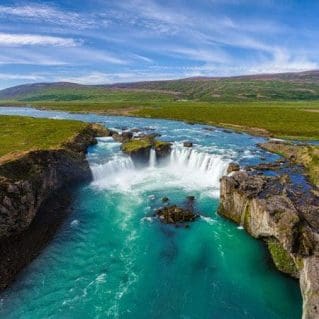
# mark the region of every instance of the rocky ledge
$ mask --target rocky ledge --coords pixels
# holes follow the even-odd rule
[[[255,169],[232,171],[228,176],[224,176],[221,180],[221,199],[219,214],[243,226],[247,232],[256,238],[260,238],[265,240],[275,265],[279,270],[292,276],[300,279],[300,286],[303,298],[303,319],[310,319],[319,318],[319,203],[318,190],[309,185],[297,185],[291,181],[289,175],[266,176],[256,167]]]
[[[20,270],[36,257],[40,251],[51,238],[66,214],[66,209],[70,203],[70,187],[76,183],[90,180],[92,176],[85,154],[89,145],[96,143],[95,136],[104,136],[107,132],[103,127],[93,124],[89,124],[72,139],[58,149],[30,151],[18,155],[13,159],[0,161],[0,252],[1,256],[0,263],[0,290],[6,288]]]
[[[155,139],[153,135],[146,135],[141,137],[132,138],[123,142],[122,147],[122,151],[127,154],[130,155],[136,166],[144,166],[149,163],[151,149],[155,150],[156,160],[160,160],[163,159],[169,155],[171,151],[171,143],[167,142],[160,141]]]

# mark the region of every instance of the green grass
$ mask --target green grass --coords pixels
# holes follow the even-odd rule
[[[140,84],[140,88],[152,89],[178,92],[181,98],[192,100],[209,101],[227,101],[278,100],[314,100],[319,99],[319,84],[315,81],[298,81],[297,79],[291,80],[266,80],[238,79],[226,78],[215,80],[182,80],[149,82]]]
[[[97,103],[101,102],[108,103],[116,103],[135,102],[137,103],[145,101],[172,101],[176,98],[174,92],[168,93],[153,90],[149,91],[145,90],[124,90],[114,89],[92,88],[87,87],[83,88],[48,88],[38,91],[22,95],[16,98],[17,101],[26,102],[62,102],[84,102]]]
[[[266,130],[274,136],[283,138],[304,139],[319,139],[319,112],[309,112],[304,109],[319,109],[319,102],[272,102],[264,103],[260,102],[232,103],[216,103],[212,104],[198,103],[173,103],[167,105],[150,108],[145,108],[135,111],[134,115],[155,118],[163,118],[188,121],[229,127],[234,126],[242,126],[239,129],[255,132],[250,128],[257,128]]]
[[[1,129],[0,134],[0,157],[11,153],[15,154],[20,152],[32,150],[46,150],[60,147],[64,143],[71,140],[75,135],[87,126],[87,124],[78,121],[43,119],[37,119],[25,117],[13,116],[0,116],[0,125]]]
[[[319,140],[319,112],[309,112],[319,110],[319,101],[282,101],[260,102],[214,102],[178,101],[167,102],[159,101],[151,101],[146,99],[142,102],[61,102],[32,102],[30,105],[41,108],[74,112],[87,112],[109,114],[127,115],[127,114],[144,117],[162,118],[195,122],[228,127],[235,126],[242,126],[233,128],[250,132],[257,135],[261,133],[250,128],[256,128],[267,130],[274,137],[310,140]],[[1,105],[26,105],[22,102],[6,101]]]
[[[153,143],[153,140],[149,138],[145,138],[141,139],[133,139],[127,142],[123,143],[122,148],[123,151],[128,154],[133,153],[141,149],[148,148],[152,147]]]
[[[134,89],[109,89],[97,87],[50,88],[40,89],[20,95],[16,101],[0,101],[0,105],[28,105],[40,108],[74,112],[86,112],[122,115],[133,115],[145,117],[173,119],[230,127],[240,130],[248,131],[254,134],[259,134],[267,132],[276,137],[298,139],[319,139],[319,112],[310,112],[305,110],[319,109],[319,84],[315,82],[266,81],[225,79],[216,81],[212,80],[185,81],[181,80],[136,84]],[[257,131],[252,128],[261,129],[265,132]]]

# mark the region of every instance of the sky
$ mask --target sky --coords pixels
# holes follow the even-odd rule
[[[105,84],[117,82],[125,82],[182,78],[196,76],[225,76],[246,74],[299,71],[315,69],[319,69],[319,1],[315,0],[138,0],[92,0],[12,1],[0,0],[0,88],[26,83],[43,82],[66,81],[88,84]]]

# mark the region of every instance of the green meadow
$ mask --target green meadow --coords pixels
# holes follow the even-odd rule
[[[65,120],[41,119],[36,119],[27,117],[11,116],[0,116],[0,125],[1,129],[0,134],[0,157],[7,154],[12,153],[14,154],[31,150],[44,150],[57,148],[62,146],[62,144],[70,140],[79,132],[87,126],[87,124],[82,122]]]

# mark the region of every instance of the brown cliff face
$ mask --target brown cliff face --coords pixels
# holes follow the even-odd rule
[[[269,177],[245,171],[233,172],[228,176],[224,176],[221,180],[221,200],[219,212],[222,216],[226,217],[243,226],[247,232],[256,238],[261,238],[265,240],[274,262],[278,269],[292,276],[300,278],[300,285],[303,297],[303,319],[310,319],[319,318],[319,232],[319,199],[312,190],[304,194],[294,187],[285,177]]]
[[[89,125],[72,140],[58,150],[33,151],[23,154],[14,160],[9,161],[0,164],[0,251],[1,255],[0,266],[0,290],[6,287],[18,272],[35,257],[53,235],[59,224],[63,219],[70,200],[70,194],[67,189],[76,183],[90,180],[92,176],[85,154],[87,147],[96,142],[95,136],[103,135],[103,128],[95,125]]]

